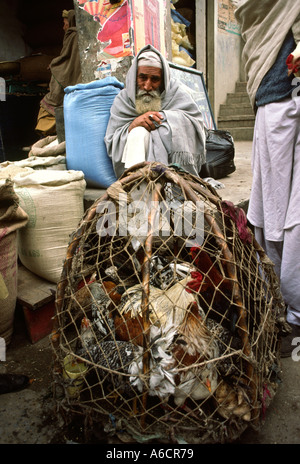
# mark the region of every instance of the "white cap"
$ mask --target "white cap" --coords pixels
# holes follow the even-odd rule
[[[144,52],[139,55],[138,60],[138,66],[149,66],[153,67],[162,68],[162,63],[160,58],[158,54],[150,50]]]

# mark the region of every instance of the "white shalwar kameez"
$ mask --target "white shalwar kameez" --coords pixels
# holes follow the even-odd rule
[[[291,98],[259,107],[257,112],[254,132],[252,162],[253,181],[248,213],[248,219],[255,228],[255,234],[258,241],[275,265],[275,269],[280,280],[282,294],[287,307],[287,321],[293,324],[300,325],[300,184],[300,96],[296,95]]]

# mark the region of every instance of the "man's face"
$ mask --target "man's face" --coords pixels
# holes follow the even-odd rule
[[[138,114],[143,114],[149,111],[161,111],[161,99],[160,92],[161,94],[162,76],[162,71],[160,68],[145,66],[139,66],[137,74],[137,91],[135,104],[136,110]]]
[[[156,67],[146,66],[139,66],[137,74],[137,83],[138,89],[143,91],[150,92],[154,90],[160,90],[162,83],[162,69]]]

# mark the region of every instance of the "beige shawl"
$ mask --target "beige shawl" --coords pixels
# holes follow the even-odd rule
[[[300,40],[300,0],[241,0],[235,13],[237,19],[241,26],[241,31],[242,37],[245,42],[242,56],[245,64],[245,69],[247,77],[247,87],[251,103],[254,109],[256,92],[263,78],[275,62],[276,58],[286,36],[291,28],[293,32],[296,45]]]

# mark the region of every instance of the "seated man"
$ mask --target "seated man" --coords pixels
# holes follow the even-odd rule
[[[105,141],[108,154],[112,161],[116,176],[120,177],[125,170],[135,164],[144,161],[157,161],[167,165],[175,163],[187,171],[198,176],[202,165],[205,161],[205,134],[203,120],[200,110],[190,95],[183,87],[179,81],[170,77],[170,70],[167,60],[152,45],[147,45],[135,57],[126,77],[126,86],[116,97],[111,109],[111,115],[106,132]]]

